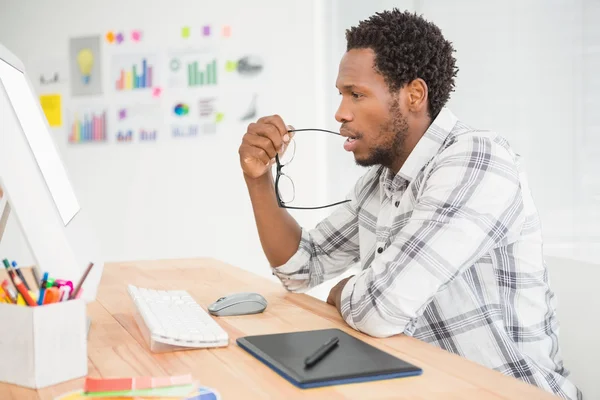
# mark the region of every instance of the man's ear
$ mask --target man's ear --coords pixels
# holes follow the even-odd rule
[[[428,98],[428,89],[427,85],[423,79],[417,78],[412,81],[406,85],[405,89],[407,98],[407,107],[410,112],[417,113],[419,114],[427,110]]]

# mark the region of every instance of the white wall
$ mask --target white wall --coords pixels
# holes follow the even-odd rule
[[[454,43],[460,70],[450,106],[462,120],[480,129],[492,129],[502,133],[523,156],[544,227],[547,254],[573,260],[598,262],[600,255],[600,212],[597,183],[585,180],[598,174],[600,82],[597,71],[600,64],[600,4],[593,0],[512,0],[501,2],[422,0],[390,1],[337,0],[228,2],[180,1],[176,9],[161,0],[28,2],[15,0],[0,0],[0,41],[23,59],[29,70],[45,59],[64,59],[68,53],[68,37],[89,34],[101,34],[110,29],[143,29],[161,49],[170,44],[163,34],[178,31],[183,24],[228,23],[244,36],[236,38],[239,48],[247,46],[267,57],[270,81],[261,87],[262,99],[260,114],[279,113],[294,127],[338,128],[333,116],[340,100],[334,86],[339,61],[345,50],[344,30],[377,11],[395,7],[417,11],[441,27],[445,36]],[[109,260],[202,256],[213,256],[270,277],[258,240],[237,157],[237,147],[246,126],[227,122],[217,138],[184,145],[68,147],[64,132],[54,132],[82,205],[89,208]],[[567,365],[584,389],[590,389],[590,374],[599,355],[586,341],[577,341],[580,331],[592,333],[600,329],[593,304],[587,300],[598,277],[596,266],[549,258],[550,274],[557,291]],[[315,183],[316,190],[299,193],[311,202],[333,201],[348,191],[364,170],[354,165],[353,157],[328,141],[317,139],[307,145],[315,150],[298,154],[294,176],[302,188]],[[23,246],[12,220],[9,226],[13,235],[0,248],[0,256]],[[311,226],[328,212],[294,212],[303,225]],[[335,281],[311,291],[323,299]],[[587,350],[594,351],[589,360],[581,359]],[[135,11],[140,8],[148,9],[145,16]]]
[[[258,240],[250,205],[239,164],[237,150],[247,124],[225,119],[216,136],[182,142],[162,141],[152,144],[67,145],[67,129],[54,129],[52,133],[65,162],[81,204],[88,208],[101,240],[107,260],[124,260],[212,256],[268,276],[270,272]],[[214,25],[231,24],[233,34],[227,43],[232,53],[250,52],[264,57],[266,70],[261,81],[253,87],[219,93],[225,104],[253,89],[259,92],[259,115],[281,114],[287,123],[299,128],[319,126],[322,109],[315,101],[321,86],[322,67],[316,34],[321,23],[320,2],[302,0],[290,1],[262,0],[251,2],[215,2],[183,0],[174,7],[163,1],[136,0],[27,2],[2,0],[0,7],[0,41],[23,61],[28,72],[37,72],[41,63],[57,60],[67,63],[69,37],[94,34],[104,35],[107,31],[139,29],[143,32],[142,46],[162,52],[181,45],[180,30],[185,24],[198,29],[206,22]],[[322,150],[316,143],[304,143],[304,153],[297,154],[294,164],[304,167],[291,170],[298,187],[315,188],[297,194],[308,202],[320,203],[324,198],[324,178],[319,178]],[[104,95],[90,100],[108,103],[113,113],[120,102],[111,90],[110,55],[116,45],[103,44]],[[7,241],[0,249],[4,256],[27,262],[22,253],[25,244],[19,239],[14,218],[10,221]],[[52,89],[63,94],[65,109],[81,103],[82,98],[70,98],[68,83]],[[297,212],[299,222],[311,226],[323,215],[318,212]],[[172,99],[166,91],[161,102],[166,116]],[[68,114],[65,110],[64,120],[68,124]]]
[[[600,270],[599,265],[560,257],[547,257],[547,263],[551,284],[556,294],[558,307],[557,312],[560,324],[560,343],[566,368],[570,370],[572,380],[582,391],[585,399],[600,399],[600,385],[597,380],[597,360],[600,355],[600,343],[597,339],[597,333],[600,326],[600,315],[597,311],[600,307],[600,297],[595,296],[597,283],[600,279]]]

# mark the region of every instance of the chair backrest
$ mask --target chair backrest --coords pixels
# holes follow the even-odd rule
[[[570,259],[554,257],[545,257],[549,272],[550,284],[557,297],[557,312],[560,324],[559,343],[566,367],[571,373],[570,378],[580,389],[583,393],[584,399],[600,399],[600,381],[598,375],[600,359],[600,341],[598,337],[600,333],[600,293],[597,288],[600,281],[600,259],[598,265]]]

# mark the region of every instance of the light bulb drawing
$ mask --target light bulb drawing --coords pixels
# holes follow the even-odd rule
[[[79,51],[77,55],[77,62],[82,78],[83,84],[89,84],[91,77],[91,72],[93,68],[94,62],[94,56],[92,51],[88,48],[84,48]]]

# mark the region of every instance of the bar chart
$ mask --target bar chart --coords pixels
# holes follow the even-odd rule
[[[126,91],[146,89],[155,87],[156,75],[155,66],[151,57],[145,56],[128,56],[115,59],[113,65],[113,74],[115,85],[115,90],[119,92]]]
[[[213,85],[217,84],[217,64],[216,59],[214,59],[208,63],[204,64],[202,70],[200,70],[200,63],[197,61],[192,62],[187,64],[188,86],[198,86]]]
[[[204,51],[188,51],[174,52],[169,54],[167,71],[168,75],[167,83],[170,87],[183,89],[190,88],[199,88],[216,87],[219,82],[219,65],[217,53],[213,51],[208,50]]]
[[[127,130],[125,131],[118,131],[117,136],[116,135],[117,142],[131,142],[133,139],[133,131],[131,130]]]
[[[155,141],[157,136],[157,131],[155,130],[149,130],[141,129],[139,132],[139,137],[140,141]]]
[[[69,143],[100,142],[104,142],[107,140],[106,133],[106,111],[104,111],[99,113],[87,112],[80,114],[75,114],[73,120],[68,140]]]
[[[190,137],[197,136],[199,132],[199,127],[196,125],[192,125],[188,126],[172,126],[171,130],[172,132],[172,136],[176,138],[185,137]]]

